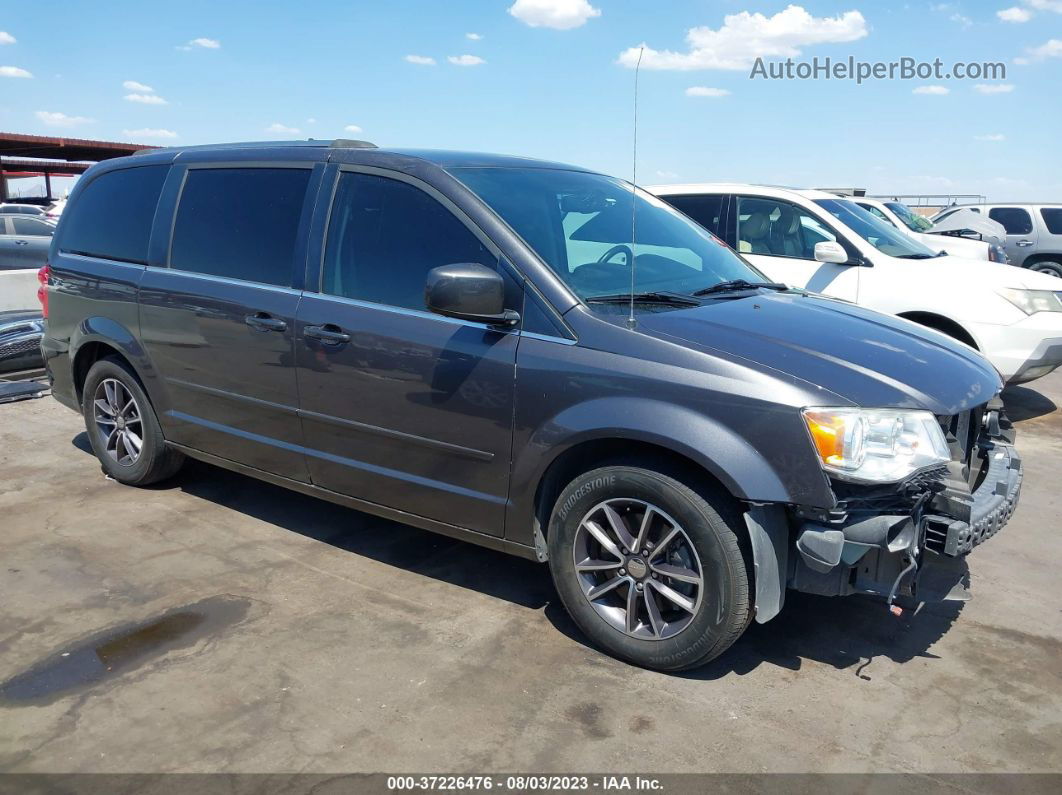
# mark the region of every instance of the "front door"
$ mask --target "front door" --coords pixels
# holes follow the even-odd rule
[[[1021,267],[1026,259],[1036,249],[1037,235],[1031,215],[1025,207],[994,207],[989,210],[989,218],[1003,225],[1006,231],[1006,239],[1004,246],[1012,264]]]
[[[817,262],[814,257],[814,245],[819,242],[843,242],[826,222],[800,206],[784,200],[765,197],[740,196],[736,197],[735,215],[737,251],[773,280],[796,287],[854,302],[858,299],[859,273],[861,269],[856,266]]]
[[[442,265],[472,261],[499,268],[498,259],[469,226],[422,186],[403,180],[356,172],[340,172],[329,219],[319,294],[306,293],[298,311],[296,344],[301,412],[312,482],[323,488],[453,525],[501,536],[510,470],[517,333],[435,315],[425,310],[424,290],[429,269]],[[512,308],[519,308],[519,289],[511,282]]]
[[[166,385],[169,406],[160,417],[167,438],[180,444],[285,477],[308,482],[298,416],[293,344],[300,291],[293,288],[299,227],[311,174],[310,168],[191,168],[187,170],[174,221],[168,268],[148,267],[140,284],[141,337],[148,354]]]
[[[46,222],[30,216],[13,215],[0,215],[0,270],[24,269],[39,268],[45,264],[54,227]]]

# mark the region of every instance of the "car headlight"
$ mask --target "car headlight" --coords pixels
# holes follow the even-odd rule
[[[1048,311],[1053,312],[1062,312],[1062,294],[1049,290],[1038,290],[1003,288],[998,291],[1001,296],[1027,314],[1031,315],[1038,312]]]
[[[991,261],[1005,264],[1010,262],[1009,256],[1004,248],[998,244],[989,244],[989,261]]]
[[[931,412],[883,409],[833,408],[805,408],[802,413],[823,468],[846,479],[881,483],[898,481],[926,467],[948,462],[951,458],[950,450],[939,423]]]

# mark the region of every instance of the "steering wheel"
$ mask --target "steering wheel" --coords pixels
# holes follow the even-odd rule
[[[606,263],[613,258],[616,254],[623,253],[627,259],[627,264],[631,263],[634,256],[631,247],[625,244],[617,244],[606,251],[598,260],[598,264],[602,264]]]

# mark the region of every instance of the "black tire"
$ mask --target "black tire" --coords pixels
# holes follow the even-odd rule
[[[154,410],[138,379],[126,362],[116,357],[107,357],[97,361],[91,366],[84,382],[82,406],[86,429],[92,447],[106,474],[125,485],[144,486],[161,481],[174,475],[184,463],[184,455],[166,444]],[[139,426],[140,449],[133,461],[128,454],[132,447],[119,447],[118,452],[113,454],[108,451],[108,437],[102,428],[109,428],[116,423],[101,426],[96,417],[107,415],[97,407],[95,397],[103,382],[118,382],[125,390],[125,394],[135,402],[134,408],[139,421],[122,419],[123,426],[133,431]],[[127,453],[124,464],[119,459],[122,452]]]
[[[620,463],[584,473],[571,482],[558,497],[551,518],[548,539],[550,568],[556,588],[572,619],[595,644],[616,657],[642,667],[664,671],[677,671],[701,666],[726,651],[745,630],[751,618],[751,567],[741,541],[745,532],[738,505],[729,495],[707,488],[695,490],[671,475],[635,464]],[[679,618],[664,627],[688,623],[672,637],[657,629],[656,621],[649,622],[649,604],[635,601],[635,615],[643,616],[631,631],[627,608],[618,619],[610,599],[630,608],[626,599],[635,583],[620,585],[592,606],[587,589],[626,573],[629,580],[635,579],[635,557],[626,557],[630,573],[621,568],[616,574],[578,571],[575,557],[583,555],[587,538],[593,547],[598,537],[579,529],[587,515],[607,503],[623,510],[624,500],[631,500],[624,522],[641,526],[638,503],[651,505],[668,515],[660,517],[656,539],[659,544],[668,533],[668,519],[680,525],[685,537],[677,550],[665,544],[659,548],[668,553],[646,568],[638,564],[639,592],[651,592],[658,607],[669,607]],[[664,598],[647,577],[668,586],[687,587],[656,573],[660,563],[681,552],[689,562],[689,545],[695,550],[701,578],[695,609],[684,612]],[[600,543],[587,558],[614,557]],[[649,545],[647,560],[661,554]],[[599,610],[612,611],[611,622]]]
[[[1027,266],[1029,269],[1037,272],[1046,273],[1062,278],[1062,263],[1051,261],[1039,261]]]

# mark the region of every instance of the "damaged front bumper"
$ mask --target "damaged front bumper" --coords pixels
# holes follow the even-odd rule
[[[788,554],[787,586],[795,590],[823,595],[871,594],[883,597],[891,604],[897,597],[921,602],[968,598],[965,555],[1001,530],[1011,517],[1019,499],[1022,480],[1022,461],[1013,444],[1014,434],[998,400],[959,418],[940,418],[953,424],[949,435],[955,460],[950,464],[887,488],[868,489],[835,484],[839,495],[839,509],[812,517],[795,508],[790,520],[791,538],[797,554]]]

